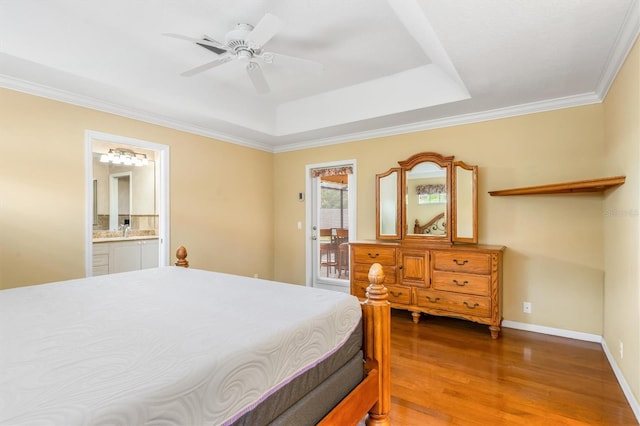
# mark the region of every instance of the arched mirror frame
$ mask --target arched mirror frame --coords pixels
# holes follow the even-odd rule
[[[478,228],[477,211],[477,181],[478,167],[468,165],[461,161],[453,162],[454,156],[445,156],[432,152],[422,152],[414,155],[405,160],[397,162],[402,168],[393,168],[386,172],[376,175],[376,239],[388,240],[393,239],[400,239],[419,242],[424,242],[440,244],[445,243],[450,244],[454,242],[477,243]],[[406,173],[423,162],[431,162],[446,170],[447,201],[445,209],[445,218],[448,228],[445,235],[438,236],[409,233],[409,226],[413,227],[414,223],[408,223],[406,215],[407,185]],[[386,198],[380,194],[381,185],[380,180],[393,173],[399,173],[398,186],[396,192],[397,196],[396,217],[401,220],[396,223],[397,235],[381,234],[381,201]],[[466,220],[470,222],[465,227],[465,233],[460,232],[457,217],[459,207],[458,192],[470,198],[465,204],[471,207],[471,211]],[[471,186],[470,190],[460,191],[456,189],[464,183],[458,176],[458,170],[468,171],[466,184]]]
[[[403,161],[398,162],[402,169],[402,185],[401,189],[403,202],[401,204],[400,216],[402,221],[402,239],[407,240],[415,240],[432,242],[434,243],[451,242],[452,235],[449,223],[451,222],[452,202],[452,168],[453,156],[445,157],[439,154],[431,152],[425,152],[416,154]],[[417,166],[426,162],[434,163],[445,171],[445,183],[447,195],[447,199],[445,207],[445,221],[447,228],[445,235],[435,235],[415,234],[409,231],[414,228],[415,223],[411,221],[407,220],[407,213],[406,208],[408,195],[407,190],[408,186],[407,181],[407,174]]]

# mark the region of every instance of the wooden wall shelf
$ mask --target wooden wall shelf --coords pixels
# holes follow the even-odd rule
[[[612,177],[555,184],[509,189],[493,191],[489,191],[490,196],[534,195],[571,193],[600,192],[621,185],[625,182],[625,176],[616,176]]]

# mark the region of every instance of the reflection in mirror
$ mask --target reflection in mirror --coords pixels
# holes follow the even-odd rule
[[[470,166],[462,162],[455,162],[454,167],[453,178],[455,194],[455,198],[453,206],[453,217],[456,219],[454,225],[453,234],[455,241],[477,243],[477,166]]]
[[[156,192],[157,184],[155,153],[151,151],[144,151],[144,155],[148,158],[146,165],[122,164],[101,161],[101,157],[115,146],[113,144],[94,142],[93,147],[93,167],[95,207],[94,213],[95,223],[93,227],[94,231],[121,230],[127,221],[131,230],[148,231],[155,235],[158,229],[157,200]]]
[[[133,193],[132,188],[132,171],[127,172],[111,173],[109,177],[109,230],[118,230],[131,223],[131,213],[132,197]]]
[[[447,236],[447,226],[448,218],[446,217],[447,207],[447,182],[446,169],[432,162],[421,162],[406,173],[406,235],[422,234],[433,236]]]
[[[377,175],[377,209],[378,233],[377,238],[382,239],[396,239],[400,238],[400,226],[401,222],[399,216],[398,207],[400,200],[399,187],[400,169],[392,169],[385,173]]]

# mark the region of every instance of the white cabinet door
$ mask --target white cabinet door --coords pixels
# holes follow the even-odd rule
[[[123,242],[111,243],[109,261],[109,273],[114,273],[131,271],[140,269],[140,245],[138,241],[131,241],[127,242]]]
[[[153,240],[144,240],[140,242],[140,269],[145,269],[149,268],[158,267],[159,263],[159,247],[158,240],[157,239]]]

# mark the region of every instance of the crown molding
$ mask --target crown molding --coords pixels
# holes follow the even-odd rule
[[[601,102],[603,98],[594,92],[567,97],[535,102],[514,106],[489,110],[481,112],[425,121],[361,132],[357,132],[328,138],[313,139],[276,146],[256,142],[171,119],[159,115],[147,113],[89,97],[29,82],[11,77],[0,75],[0,86],[6,88],[49,99],[113,114],[190,133],[272,153],[280,153],[383,137],[493,120],[560,109],[587,105]]]
[[[595,91],[601,99],[604,99],[626,59],[640,33],[640,1],[634,1],[629,9],[618,35],[613,49],[607,62]]]
[[[275,147],[274,152],[277,153],[331,145],[409,133],[475,123],[555,110],[588,105],[602,102],[602,98],[593,92],[583,94],[530,103],[467,114],[419,122],[362,132],[358,132],[340,136],[294,143]]]
[[[70,92],[0,74],[0,86],[9,89],[73,105],[91,109],[170,128],[218,140],[268,152],[273,152],[273,146],[237,137],[226,133],[216,132],[209,129],[187,123],[156,114],[149,113],[75,93]]]

